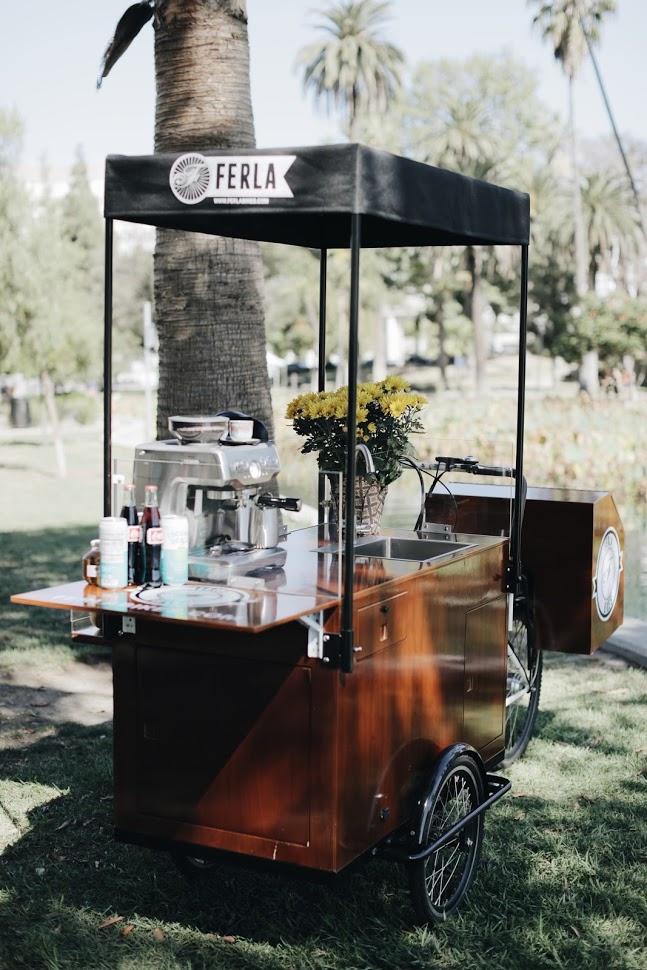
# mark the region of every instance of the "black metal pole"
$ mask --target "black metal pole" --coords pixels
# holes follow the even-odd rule
[[[520,323],[519,328],[518,394],[517,409],[515,489],[514,504],[514,513],[512,527],[511,558],[509,566],[508,585],[508,592],[516,593],[520,574],[521,556],[521,535],[523,511],[523,458],[525,411],[527,331],[528,269],[528,245],[522,245],[521,251]]]
[[[112,510],[111,423],[112,354],[112,274],[113,252],[113,220],[109,218],[105,222],[105,259],[104,346],[103,386],[104,394],[103,489],[103,501],[104,515],[109,516]]]
[[[361,216],[354,212],[351,217],[351,256],[350,307],[348,353],[348,404],[346,474],[346,485],[344,551],[344,586],[342,608],[342,671],[352,672],[354,653],[353,608],[355,508],[357,401],[358,356],[359,348],[359,282],[361,231]]]
[[[318,352],[318,391],[325,391],[326,375],[326,310],[327,288],[327,249],[322,249],[320,253],[319,315]],[[318,524],[322,525],[324,517],[325,485],[324,477],[319,473],[318,478],[318,493],[317,497],[318,509]]]

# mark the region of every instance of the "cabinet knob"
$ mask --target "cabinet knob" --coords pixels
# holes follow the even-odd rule
[[[390,606],[388,605],[382,605],[380,608],[380,612],[387,614],[390,610]]]

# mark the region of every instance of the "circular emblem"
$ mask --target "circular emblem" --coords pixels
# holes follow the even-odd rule
[[[600,619],[604,621],[608,620],[614,609],[617,599],[622,568],[622,554],[618,535],[615,528],[609,527],[604,534],[599,549],[595,574],[593,582],[593,596]]]
[[[187,204],[195,204],[205,198],[208,192],[210,179],[210,171],[207,161],[201,154],[191,153],[180,156],[174,163],[170,169],[169,181],[172,192],[178,200]]]

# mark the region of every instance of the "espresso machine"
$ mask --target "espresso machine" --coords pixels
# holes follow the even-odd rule
[[[157,485],[161,519],[170,514],[184,514],[188,521],[189,547],[189,579],[223,583],[240,576],[268,576],[285,562],[285,550],[279,546],[281,532],[280,509],[300,511],[301,499],[278,497],[268,487],[280,472],[280,460],[275,444],[268,440],[252,439],[248,442],[230,441],[226,433],[183,434],[177,427],[177,417],[168,421],[175,438],[138,445],[135,450],[134,473],[137,506],[142,507],[146,485]]]

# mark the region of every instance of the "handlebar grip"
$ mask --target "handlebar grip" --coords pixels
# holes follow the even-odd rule
[[[516,478],[516,471],[513,467],[493,466],[487,466],[478,464],[473,470],[473,474],[488,476],[508,477],[512,478]]]

